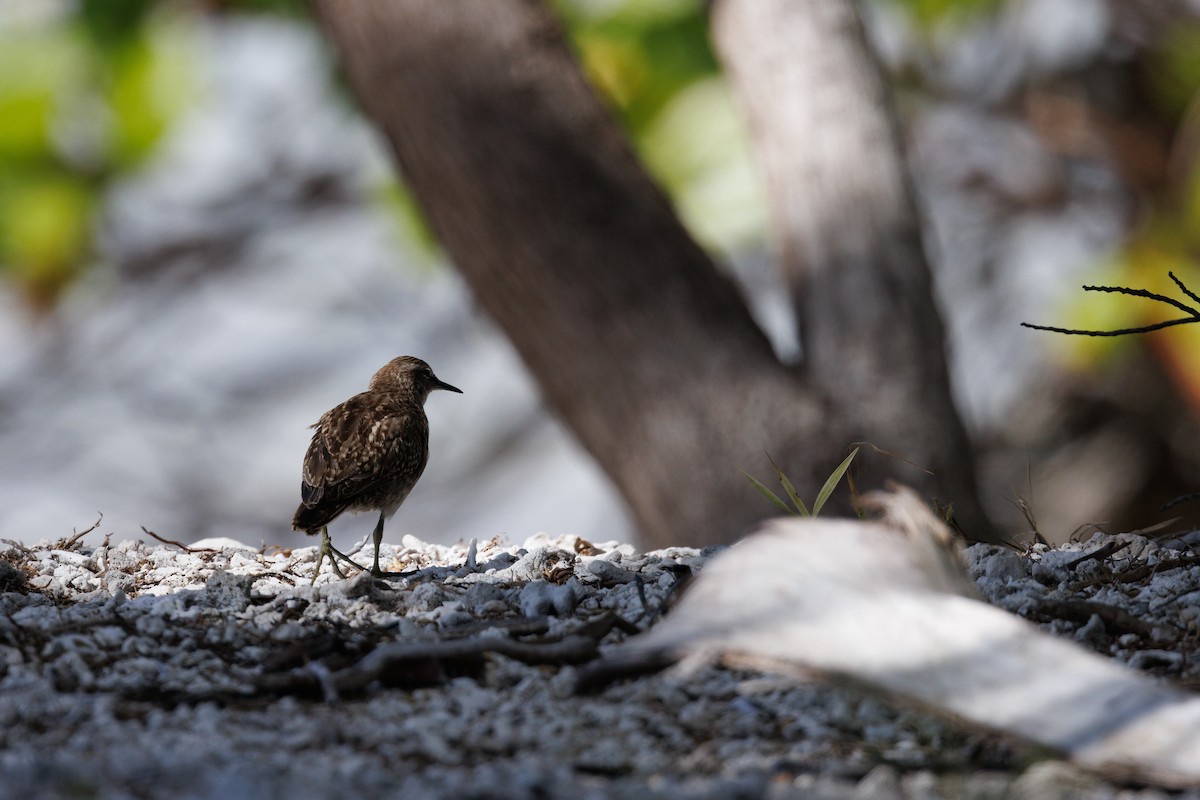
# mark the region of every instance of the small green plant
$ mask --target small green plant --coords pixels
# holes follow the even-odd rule
[[[784,490],[794,507],[790,506],[770,489],[745,471],[741,470],[750,482],[768,499],[786,513],[807,517],[817,516],[844,475],[860,449],[856,446],[829,476],[820,490],[810,510],[801,499],[790,480],[768,454],[768,459],[771,463]]]

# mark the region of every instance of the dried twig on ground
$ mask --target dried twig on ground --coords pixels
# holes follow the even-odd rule
[[[1147,624],[1130,612],[1099,602],[1084,600],[1047,598],[1032,609],[1032,613],[1044,619],[1059,619],[1086,622],[1094,615],[1101,619],[1110,633],[1133,633],[1150,642],[1157,642],[1162,637],[1156,636],[1154,626]]]
[[[141,526],[141,530],[147,535],[163,544],[174,546],[188,553],[207,552],[219,552],[219,550],[212,548],[194,548],[175,540],[168,539],[148,530],[145,526]]]

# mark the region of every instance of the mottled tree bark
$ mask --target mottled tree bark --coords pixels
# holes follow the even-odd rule
[[[610,114],[587,83],[548,10],[535,0],[313,0],[320,19],[338,49],[350,84],[393,148],[400,169],[442,243],[483,307],[507,334],[542,387],[543,396],[619,487],[647,544],[729,541],[769,510],[737,468],[764,472],[764,448],[811,493],[839,460],[858,427],[792,370],[779,364],[735,289],[683,229],[668,200],[643,170]]]

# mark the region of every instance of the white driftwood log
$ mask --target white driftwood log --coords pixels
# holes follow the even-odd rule
[[[1179,787],[1200,785],[1200,699],[1039,630],[1022,619],[979,601],[955,553],[949,532],[913,493],[903,490],[873,498],[886,515],[879,521],[804,519],[776,521],[713,560],[662,623],[628,642],[611,662],[617,666],[656,659],[716,657],[784,671],[814,671],[898,697],[968,723],[1013,734],[1054,749],[1079,764],[1108,775]]]

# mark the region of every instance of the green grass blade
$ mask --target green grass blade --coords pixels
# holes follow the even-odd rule
[[[848,469],[851,463],[860,449],[856,447],[840,464],[829,476],[822,487],[814,503],[813,512],[814,516],[818,514]]]
[[[778,478],[785,491],[795,507],[796,511],[794,513],[789,508],[789,513],[793,513],[803,516],[810,516],[809,510],[798,494],[793,485],[781,469],[767,453],[768,459],[775,470]]]
[[[769,500],[784,511],[785,513],[792,514],[794,513],[778,496],[767,487],[744,470],[739,469],[744,476]]]

